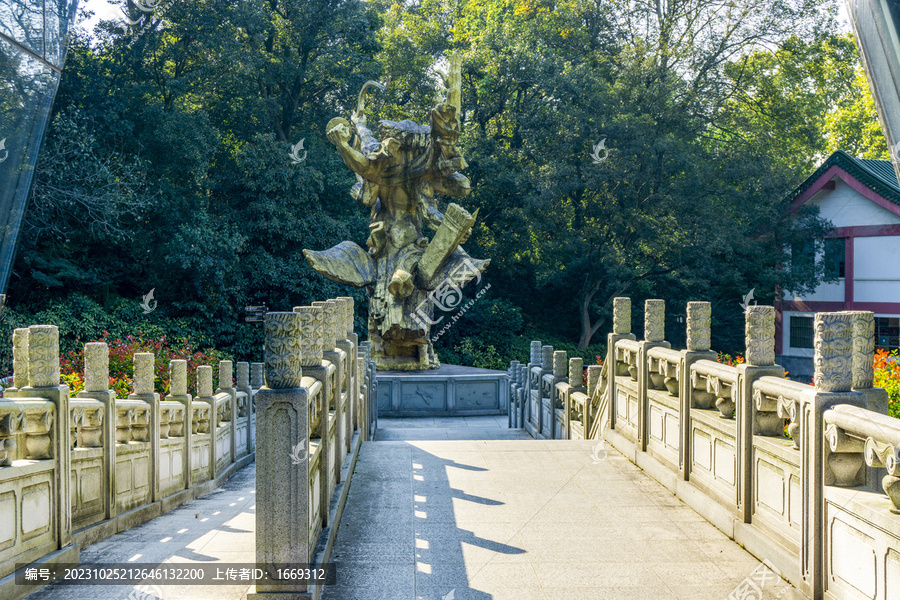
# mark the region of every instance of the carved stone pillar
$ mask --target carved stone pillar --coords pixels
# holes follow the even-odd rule
[[[33,454],[28,450],[28,458],[44,458],[55,457],[57,469],[55,474],[58,496],[50,501],[56,512],[58,526],[58,541],[60,549],[70,543],[72,528],[71,493],[71,419],[68,387],[60,384],[59,359],[59,329],[52,325],[33,325],[28,328],[27,343],[28,367],[27,380],[29,385],[19,388],[18,396],[37,397],[52,401],[56,407],[56,416],[49,412],[42,417],[33,419],[29,416],[28,434],[25,446],[34,445],[38,450]]]
[[[212,367],[208,365],[202,365],[197,367],[197,394],[198,398],[208,398],[213,396],[213,384]],[[267,371],[267,383],[269,379]]]
[[[631,334],[631,299],[627,297],[615,297],[613,303],[613,334]]]
[[[540,341],[532,341],[530,349],[530,358],[529,363],[537,365],[541,363],[542,351],[542,345]]]
[[[775,361],[775,313],[774,306],[752,305],[745,310],[745,337],[746,351],[745,355],[746,363],[751,366],[772,366]]]
[[[250,384],[250,363],[246,362],[238,362],[236,366],[236,386],[237,392],[242,392],[246,395],[242,403],[238,408],[238,417],[249,417],[251,413],[250,407],[252,394],[252,388]]]
[[[176,359],[169,362],[169,394],[165,397],[166,401],[178,402],[183,405],[182,422],[180,428],[176,427],[174,433],[170,425],[170,436],[178,437],[179,432],[184,441],[183,468],[185,488],[190,488],[193,484],[192,480],[191,465],[193,430],[192,426],[193,418],[192,396],[188,394],[187,365],[187,360]]]
[[[665,340],[665,301],[660,299],[648,299],[645,303],[645,332],[644,339],[648,342],[661,342]]]
[[[108,519],[116,516],[116,436],[116,409],[115,392],[109,389],[109,353],[108,344],[101,342],[91,342],[84,345],[85,373],[85,389],[76,394],[76,398],[93,399],[103,403],[102,420],[100,424],[103,453],[103,487],[102,492],[104,499],[105,515]]]
[[[318,388],[319,384],[308,378],[302,378],[301,364],[304,360],[301,348],[304,330],[302,313],[267,313],[266,318],[266,386],[257,392],[256,515],[256,562],[264,565],[285,564],[310,564],[312,559],[308,542],[311,513],[309,483],[309,413],[310,389],[301,385],[305,380]],[[306,581],[298,581],[295,587],[277,585],[267,582],[256,583],[257,594],[248,596],[259,600],[278,597],[278,593],[293,592],[297,595],[308,590]],[[327,449],[320,448],[321,460],[327,463]],[[322,505],[322,512],[327,513],[328,503]],[[275,572],[270,570],[269,577],[274,578]]]
[[[852,333],[853,315],[846,313],[816,313],[814,323],[815,340],[814,345],[814,383],[817,391],[830,392],[849,392],[852,388],[852,368],[853,340]]]
[[[336,346],[345,352],[346,356],[345,360],[342,389],[343,406],[342,411],[342,420],[344,451],[345,455],[351,451],[354,428],[354,417],[358,394],[356,390],[356,368],[357,344],[358,340],[352,332],[352,325],[353,299],[348,297],[341,297],[328,301],[334,304],[337,317],[336,340]]]
[[[643,452],[647,449],[649,437],[649,389],[665,390],[664,379],[655,372],[650,373],[648,351],[656,347],[670,347],[669,343],[665,341],[665,301],[660,299],[649,299],[645,301],[644,320],[644,339],[638,343],[638,353],[635,360],[636,376],[638,390],[637,440],[638,446]]]
[[[330,421],[329,405],[335,403],[335,395],[339,393],[338,366],[325,358],[326,354],[335,355],[332,350],[333,344],[329,337],[327,306],[323,303],[314,303],[313,306],[294,307],[294,311],[300,318],[301,361],[304,367],[305,375],[321,383],[322,391],[317,397],[318,401],[308,406],[308,434],[310,438],[320,438],[319,478],[320,484],[319,502],[321,507],[328,507],[330,501],[328,457],[331,450],[328,432]],[[327,510],[321,511],[323,527],[327,525]]]
[[[545,390],[542,394],[544,398],[546,416],[550,418],[544,423],[545,435],[551,439],[557,439],[563,437],[558,430],[557,410],[563,409],[565,405],[564,398],[560,396],[560,391],[557,387],[557,383],[567,382],[567,353],[563,351],[554,351],[552,355],[552,373],[544,375],[544,384]]]
[[[777,411],[778,406],[771,406],[764,402],[757,402],[752,385],[759,378],[765,376],[784,377],[784,370],[774,363],[775,355],[775,312],[773,306],[751,305],[745,311],[745,363],[737,366],[738,376],[734,389],[735,415],[737,430],[737,450],[738,454],[737,477],[739,490],[738,507],[743,520],[749,523],[752,517],[753,497],[753,434],[768,435],[776,430],[780,436],[785,423]],[[770,408],[775,410],[761,410]]]
[[[197,417],[194,426],[194,433],[201,434],[209,434],[210,438],[209,457],[209,479],[215,479],[215,463],[216,411],[213,384],[213,374],[212,367],[208,365],[197,366],[197,394],[192,403]]]
[[[864,393],[851,391],[853,380],[852,372],[853,358],[853,315],[846,313],[816,313],[814,321],[814,377],[815,393],[803,399],[800,406],[801,492],[805,502],[801,521],[804,525],[801,541],[801,574],[808,587],[804,592],[815,598],[824,597],[826,576],[825,560],[826,554],[826,527],[824,487],[845,481],[853,470],[853,462],[858,463],[864,456],[857,452],[839,452],[847,447],[836,440],[834,453],[829,446],[823,416],[824,412],[836,404],[846,404],[865,407],[867,398]]]
[[[348,356],[346,351],[340,347],[339,341],[343,338],[339,312],[340,306],[335,300],[331,299],[324,302],[313,302],[313,306],[324,306],[325,324],[325,347],[324,358],[336,366],[336,385],[333,391],[331,408],[334,412],[335,447],[335,485],[340,482],[341,466],[343,462],[346,446],[346,440],[345,413],[347,401]]]
[[[616,357],[616,343],[620,340],[627,339],[634,340],[635,336],[631,332],[631,299],[627,297],[616,297],[613,301],[613,324],[612,331],[607,338],[607,354],[605,363],[609,377],[609,395],[610,401],[603,409],[603,413],[596,416],[601,422],[601,428],[607,426],[614,429],[616,420],[616,411],[615,404],[616,400],[615,379],[619,371],[619,364]],[[585,433],[585,437],[589,437],[589,433]]]
[[[568,376],[568,382],[570,386],[577,389],[583,387],[584,380],[583,359],[579,357],[574,357],[569,359]]]
[[[598,385],[600,384],[602,369],[604,368],[600,365],[589,365],[587,372],[587,395],[592,398]]]
[[[106,392],[109,388],[109,349],[107,344],[102,342],[92,342],[85,344],[84,349],[85,368],[84,389],[85,392]]]
[[[28,342],[28,386],[36,388],[58,387],[60,383],[59,358],[59,340],[58,327],[51,325],[34,325],[29,327]]]
[[[149,477],[152,501],[156,501],[159,496],[160,424],[160,414],[159,395],[154,390],[155,375],[154,368],[156,356],[152,353],[136,353],[133,357],[133,393],[128,396],[127,402],[133,404],[137,408],[147,404],[146,418],[135,417],[135,421],[131,422],[131,433],[134,440],[146,441],[150,442],[150,454]]]
[[[154,363],[155,357],[153,353],[136,353],[133,357],[134,376],[133,383],[134,395],[148,395],[154,393]]]
[[[230,428],[230,437],[229,462],[234,462],[236,454],[237,434],[236,422],[237,410],[237,395],[234,386],[233,370],[234,372],[233,362],[229,360],[224,360],[219,362],[218,383],[216,394],[227,393],[230,397],[228,401],[220,407],[216,406],[217,414],[216,422],[227,421]]]
[[[9,397],[13,397],[13,393],[21,388],[29,385],[28,377],[29,365],[29,328],[18,328],[13,331],[12,339],[13,347],[13,387],[5,390],[4,394]]]
[[[177,397],[186,396],[188,393],[187,389],[188,385],[187,380],[187,361],[177,359],[170,361],[170,396]]]
[[[553,356],[554,350],[552,346],[548,345],[543,345],[541,351],[541,359],[540,370],[537,372],[536,379],[534,371],[532,371],[532,410],[537,412],[537,417],[536,432],[542,436],[547,436],[547,429],[549,418],[544,400],[545,394],[548,390],[545,389],[544,378],[545,375],[552,375],[553,365]],[[549,397],[545,403],[549,406]]]
[[[693,352],[699,352],[710,350],[711,324],[711,304],[708,302],[689,302],[687,306],[687,318],[686,341],[687,350]]]
[[[251,363],[250,368],[250,384],[253,389],[257,390],[265,386],[264,367],[265,367],[264,363]]]
[[[359,340],[357,335],[354,331],[354,318],[355,310],[353,297],[336,297],[342,308],[342,321],[344,329],[343,342],[343,349],[348,352],[349,383],[348,388],[348,408],[346,416],[347,430],[347,449],[349,453],[352,441],[353,433],[360,425],[359,409],[360,375],[357,366],[357,362],[359,346]]]
[[[517,387],[516,372],[520,363],[516,360],[512,360],[508,370],[509,377],[507,383],[508,391],[508,395],[510,399],[508,406],[508,428],[514,428],[518,427],[516,416],[517,410],[516,395],[515,391]]]
[[[265,315],[265,341],[264,345],[265,385],[270,389],[295,389],[301,387],[302,370],[299,331],[300,333],[300,316],[293,312],[270,312]]]
[[[524,429],[526,422],[534,426],[537,422],[537,415],[533,414],[531,387],[531,370],[535,367],[541,367],[542,349],[542,345],[540,341],[531,341],[530,348],[530,354],[526,372],[525,381],[523,387],[523,401],[520,411],[522,415],[521,422]]]

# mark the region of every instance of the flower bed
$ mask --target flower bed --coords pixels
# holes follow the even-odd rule
[[[126,398],[132,390],[133,372],[133,354],[141,352],[151,352],[155,354],[155,390],[162,395],[169,393],[169,361],[177,359],[187,360],[188,365],[188,392],[196,395],[196,370],[199,365],[211,365],[217,372],[219,360],[231,360],[230,356],[214,349],[198,350],[185,340],[173,343],[164,336],[158,338],[144,339],[130,335],[124,338],[108,339],[108,333],[104,332],[101,338],[93,341],[106,342],[109,346],[109,375],[110,389],[114,390],[117,398]],[[84,359],[83,348],[77,351],[71,351],[60,356],[60,370],[62,382],[69,386],[73,394],[84,390]]]

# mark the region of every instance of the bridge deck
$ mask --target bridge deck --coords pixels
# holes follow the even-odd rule
[[[338,584],[327,588],[323,600],[630,600],[724,600],[760,563],[614,450],[589,442],[532,440],[520,430],[506,430],[506,417],[379,420],[378,441],[363,443],[335,547]],[[156,519],[82,550],[82,561],[99,563],[137,561],[250,563],[254,560],[254,473],[252,465],[237,474],[220,489]],[[249,586],[177,587],[80,586],[46,588],[28,597],[33,600],[107,600],[224,600],[245,598]],[[792,588],[780,580],[769,580],[761,598],[791,600]]]
[[[467,418],[464,426],[446,430],[446,420],[435,419],[436,430],[414,419],[379,420],[379,440],[362,446],[337,540],[334,560],[339,563],[338,585],[325,590],[324,600],[630,600],[723,600],[760,565],[758,561],[614,450],[594,442],[520,440],[520,431],[500,428],[498,417]],[[770,580],[763,589],[763,598],[792,598],[792,587],[780,580]]]

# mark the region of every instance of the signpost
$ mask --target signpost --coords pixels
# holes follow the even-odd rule
[[[267,307],[264,305],[258,306],[254,306],[246,306],[245,310],[248,314],[248,316],[244,318],[246,322],[263,322],[268,311]]]

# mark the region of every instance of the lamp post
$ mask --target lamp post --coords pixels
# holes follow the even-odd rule
[[[15,27],[0,31],[0,312],[5,302],[6,288],[12,268],[19,231],[25,211],[38,154],[48,121],[65,59],[68,32],[74,24],[79,0],[48,0],[41,2],[22,0],[8,0],[0,4],[0,22],[15,23]]]

